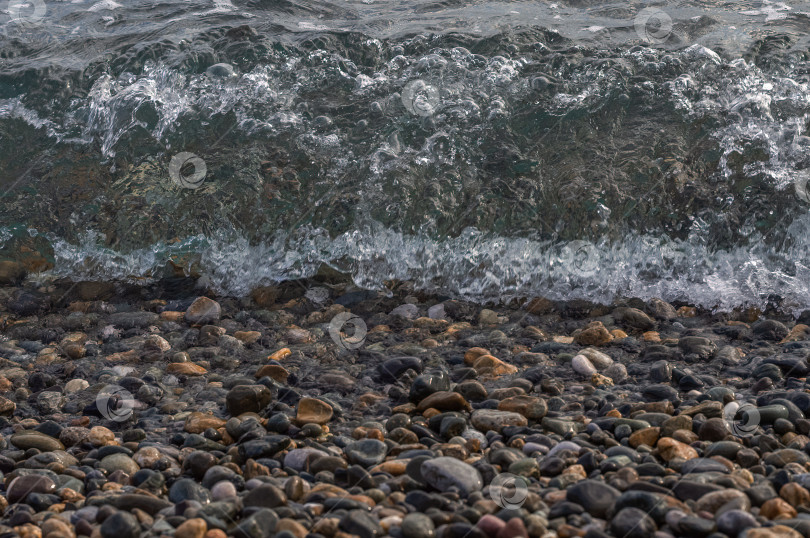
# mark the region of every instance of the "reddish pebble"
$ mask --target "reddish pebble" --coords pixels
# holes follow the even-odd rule
[[[508,521],[498,533],[496,538],[528,538],[528,533],[523,522],[520,518],[514,517]]]
[[[481,517],[475,525],[490,537],[493,538],[497,537],[499,533],[506,525],[502,520],[490,514],[486,514]]]

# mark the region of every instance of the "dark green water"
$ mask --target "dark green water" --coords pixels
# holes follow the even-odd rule
[[[182,269],[227,292],[241,294],[258,284],[311,275],[324,263],[351,274],[360,287],[377,287],[390,278],[414,280],[419,287],[480,300],[534,294],[607,301],[616,296],[661,297],[712,306],[764,305],[770,300],[799,311],[810,303],[808,163],[810,95],[807,54],[810,5],[804,3],[700,2],[669,4],[577,2],[298,2],[36,3],[19,5],[13,0],[0,21],[0,254],[74,278],[154,278]]]

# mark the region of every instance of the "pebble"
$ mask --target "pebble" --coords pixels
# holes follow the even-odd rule
[[[799,378],[808,372],[798,352],[809,331],[783,319],[762,320],[755,331],[736,321],[739,313],[717,316],[675,308],[659,299],[602,306],[534,299],[520,312],[499,305],[486,308],[451,299],[394,292],[395,298],[352,289],[328,279],[317,282],[317,296],[283,283],[239,299],[162,294],[163,299],[117,298],[120,286],[81,286],[82,303],[64,309],[22,280],[14,283],[25,288],[0,297],[0,357],[0,466],[2,526],[21,538],[132,537],[148,533],[184,538],[359,537],[444,538],[702,537],[795,536],[810,530],[803,513],[810,508],[808,444],[810,401]],[[365,320],[367,331],[361,349],[337,348],[328,331],[329,320],[350,308]],[[95,404],[100,389],[116,385],[131,395],[131,413],[117,421],[101,415]],[[499,506],[509,492],[517,494],[517,508]],[[759,420],[749,433],[738,427],[755,413]],[[742,422],[733,415],[745,401],[748,414]]]
[[[424,481],[441,492],[447,491],[452,487],[456,488],[463,496],[467,496],[476,491],[480,491],[483,487],[483,482],[480,473],[472,466],[452,457],[439,457],[422,462],[420,471]]]

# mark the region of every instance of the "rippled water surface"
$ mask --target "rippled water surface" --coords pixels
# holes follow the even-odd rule
[[[810,306],[810,134],[807,126],[810,109],[810,2],[393,2],[370,0],[331,3],[290,1],[55,2],[14,0],[0,6],[0,256],[72,277],[153,278],[172,273],[200,274],[221,291],[239,294],[258,284],[312,275],[324,264],[351,274],[359,286],[374,288],[391,279],[411,279],[424,289],[484,300],[535,295],[608,301],[617,296],[660,297],[725,308],[774,302],[797,311]]]

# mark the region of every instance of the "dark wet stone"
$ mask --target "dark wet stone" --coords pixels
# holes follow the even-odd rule
[[[127,512],[119,511],[105,519],[100,528],[102,538],[139,538],[141,531],[140,524],[134,515]]]
[[[291,443],[290,437],[279,435],[270,435],[261,439],[249,441],[239,445],[239,454],[245,459],[271,458],[280,451],[289,447]]]
[[[742,445],[734,441],[719,441],[711,444],[705,451],[705,456],[708,458],[712,456],[721,456],[733,461],[736,457],[739,451],[744,448]]]
[[[685,475],[692,473],[705,473],[710,472],[729,473],[729,469],[721,463],[715,460],[707,458],[695,458],[684,462],[681,467],[681,474]]]
[[[238,385],[230,390],[226,397],[226,406],[229,413],[233,416],[237,416],[243,413],[250,412],[258,413],[268,405],[272,399],[272,393],[268,388],[262,385]]]
[[[418,403],[431,394],[441,391],[449,391],[451,386],[451,380],[445,371],[435,371],[423,374],[414,379],[410,389],[409,398],[411,402]]]
[[[549,512],[548,519],[553,519],[559,517],[565,517],[572,514],[580,514],[584,512],[584,509],[581,505],[567,501],[554,503]]]
[[[661,401],[665,400],[674,401],[678,399],[678,391],[674,388],[668,385],[660,384],[650,385],[641,390],[644,398],[650,401]]]
[[[627,538],[651,538],[655,533],[657,529],[656,525],[652,518],[643,511],[637,508],[628,507],[621,510],[610,520],[610,531],[616,536]]]
[[[152,325],[157,324],[159,320],[159,316],[152,312],[121,312],[119,313],[114,313],[109,315],[108,320],[109,323],[115,326],[123,329],[142,328]]]
[[[747,512],[742,510],[729,510],[717,517],[716,524],[719,531],[728,536],[736,536],[745,529],[759,526],[759,524],[754,516]]]
[[[410,369],[420,373],[422,372],[422,361],[416,357],[397,357],[386,360],[377,367],[378,375],[381,381],[386,382],[396,382],[403,373]]]
[[[244,520],[232,531],[232,535],[236,538],[268,538],[273,536],[278,521],[278,517],[271,509],[263,508],[254,513]]]
[[[604,518],[610,507],[614,504],[621,494],[618,490],[602,482],[594,480],[585,480],[571,486],[567,490],[566,499],[571,502],[579,504],[589,513],[597,517]]]
[[[16,477],[10,483],[6,493],[7,500],[12,503],[22,502],[29,493],[50,493],[56,491],[56,485],[51,479],[46,476],[30,474]]]
[[[171,487],[169,491],[169,500],[174,503],[178,503],[187,500],[193,500],[203,504],[210,501],[210,492],[192,479],[178,479]]]
[[[37,294],[33,294],[22,290],[16,290],[6,304],[7,309],[20,316],[29,316],[35,314],[39,311],[47,306],[47,299]]]
[[[401,531],[404,538],[433,538],[435,535],[435,527],[431,518],[424,514],[418,513],[410,513],[403,518],[401,526]]]
[[[751,328],[753,334],[758,338],[771,341],[779,341],[785,338],[789,333],[789,329],[783,324],[775,320],[762,320],[753,324]]]
[[[287,498],[283,490],[270,484],[263,484],[250,491],[243,499],[244,506],[256,506],[266,508],[274,508],[287,504]]]
[[[365,467],[370,467],[383,461],[387,452],[387,445],[381,441],[374,439],[365,439],[351,443],[345,448],[344,452],[350,462],[361,465]]]
[[[340,529],[350,534],[359,536],[361,538],[375,538],[384,534],[384,533],[378,522],[364,510],[351,510],[341,518],[339,525]]]
[[[690,499],[695,500],[699,499],[705,494],[726,489],[721,486],[710,484],[705,484],[696,482],[689,480],[681,480],[675,484],[672,488],[673,495],[681,501],[685,501]]]
[[[659,523],[662,523],[667,512],[670,508],[660,495],[653,492],[632,490],[624,491],[611,509],[611,513],[615,514],[625,508],[637,508],[642,510]],[[662,488],[664,495],[669,493],[666,489]]]
[[[693,516],[688,516],[679,520],[677,524],[678,529],[682,535],[689,536],[706,536],[713,532],[715,528],[715,521]]]
[[[483,485],[482,478],[477,470],[472,466],[452,457],[440,457],[423,462],[420,470],[421,474],[426,483],[441,491],[446,491],[452,487],[457,488],[462,495],[466,496],[473,492],[482,490]]]
[[[707,359],[711,357],[717,349],[717,346],[708,338],[696,336],[686,336],[679,339],[678,345],[679,347],[685,355],[694,355],[701,359]]]

